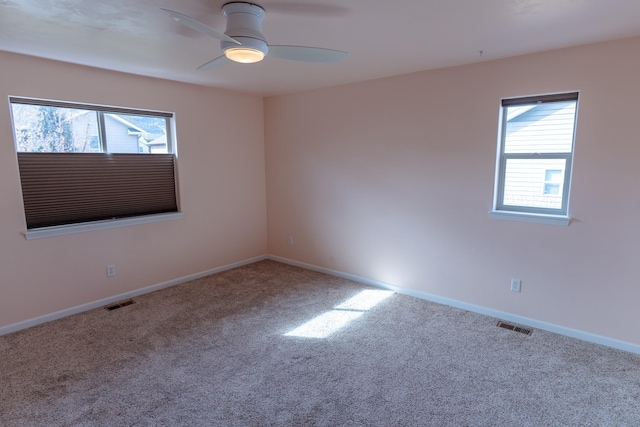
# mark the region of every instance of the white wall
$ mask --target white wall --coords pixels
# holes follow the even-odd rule
[[[638,194],[640,147],[638,132],[640,88],[640,38],[636,38],[421,73],[272,98],[265,100],[268,237],[270,254],[504,312],[640,345],[640,331],[637,327],[640,289],[637,273],[640,201]],[[488,213],[492,206],[500,102],[502,98],[579,90],[580,94],[570,213],[574,220],[568,227],[489,219]],[[511,277],[522,279],[522,293],[509,292]],[[294,246],[287,245],[288,236],[294,236]]]
[[[0,94],[6,101],[0,104],[0,304],[0,328],[55,312],[265,254],[266,242],[265,183],[263,128],[263,103],[260,97],[95,69],[0,52]],[[25,223],[8,101],[10,95],[174,112],[176,118],[180,201],[184,219],[26,241],[23,235]],[[107,264],[116,265],[117,277],[106,278]]]

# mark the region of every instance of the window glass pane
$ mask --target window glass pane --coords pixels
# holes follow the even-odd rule
[[[576,101],[566,101],[562,102],[544,103],[522,106],[523,105],[505,107],[505,116],[507,120],[505,132],[504,153],[568,153],[572,152],[573,139],[576,108]]]
[[[104,113],[104,120],[107,151],[111,153],[169,153],[169,148],[167,143],[166,130],[166,120],[162,117],[156,117],[146,116]]]
[[[11,104],[17,152],[100,152],[97,112],[88,110],[50,106]]]
[[[535,208],[562,209],[562,183],[565,172],[566,159],[506,159],[506,165],[504,183],[503,206],[519,206]],[[546,180],[548,171],[561,173],[557,184],[555,179],[551,180]],[[554,181],[551,185],[544,181]]]
[[[545,173],[545,181],[552,182],[561,182],[563,179],[563,171],[561,170],[546,170]]]
[[[544,194],[547,195],[559,195],[560,193],[560,184],[556,184],[546,183],[544,187]]]

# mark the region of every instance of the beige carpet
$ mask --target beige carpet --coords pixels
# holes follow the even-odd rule
[[[525,426],[640,426],[640,356],[536,330],[529,336],[497,327],[495,319],[396,294],[369,308],[343,302],[372,287],[270,261],[264,261],[135,298],[136,304],[111,311],[97,309],[0,338],[0,426]],[[345,314],[354,319],[326,338],[308,338],[286,335],[314,317]]]

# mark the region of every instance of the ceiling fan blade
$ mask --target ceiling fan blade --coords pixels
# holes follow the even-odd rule
[[[298,46],[278,45],[269,45],[268,55],[271,56],[289,60],[318,63],[330,63],[339,62],[347,58],[349,54],[346,52],[335,50],[322,48]]]
[[[222,55],[198,67],[198,70],[207,70],[220,67],[231,62],[225,55]]]
[[[173,19],[177,22],[186,26],[194,30],[205,34],[217,39],[234,43],[240,45],[241,43],[234,39],[224,34],[217,31],[211,27],[185,15],[171,10],[161,8],[161,10],[167,14]]]

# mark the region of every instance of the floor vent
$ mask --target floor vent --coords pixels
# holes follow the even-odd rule
[[[134,303],[136,302],[131,299],[124,301],[114,304],[110,305],[105,307],[106,310],[110,311],[115,310],[129,305],[136,304]]]
[[[516,326],[511,324],[500,321],[499,321],[497,325],[499,327],[510,330],[528,335],[532,335],[532,329]]]

